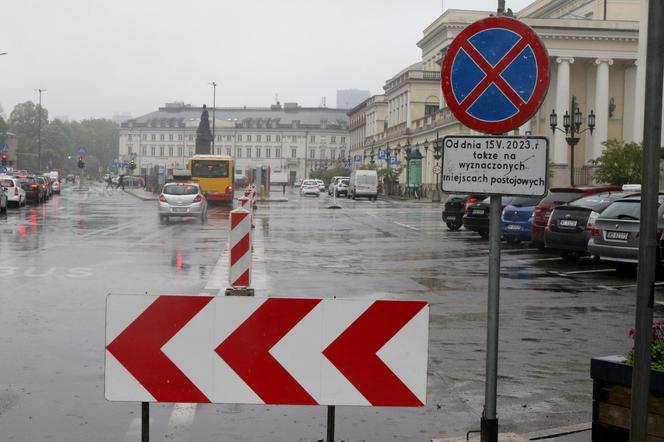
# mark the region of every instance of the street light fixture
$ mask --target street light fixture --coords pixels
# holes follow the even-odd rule
[[[566,134],[566,141],[570,149],[570,186],[574,187],[574,148],[580,140],[579,136],[588,130],[592,136],[596,121],[596,117],[592,109],[587,117],[587,129],[581,130],[582,120],[582,114],[577,104],[575,95],[573,95],[571,105],[571,116],[568,110],[563,117],[563,126],[564,130],[558,127],[557,113],[553,109],[549,117],[549,123],[553,134],[557,130]]]
[[[215,119],[216,105],[216,89],[217,83],[214,81],[207,83],[212,86],[213,86],[213,103],[212,114],[213,112],[212,120],[213,118],[212,125],[213,123],[212,130],[212,143],[211,150],[212,148],[211,154],[215,154],[215,125],[216,117]]]
[[[436,139],[431,142],[431,146],[433,150],[433,157],[436,162],[435,165],[439,165],[438,161],[439,162],[442,157],[443,143],[442,139],[439,136],[439,132],[437,129],[436,134]],[[432,202],[440,202],[441,198],[439,184],[439,174],[435,172],[436,182],[435,191],[432,197]],[[425,140],[424,148],[427,153],[429,145],[427,140]]]
[[[39,92],[39,101],[38,124],[38,170],[40,173],[42,169],[41,167],[42,163],[41,162],[41,134],[42,112],[42,93],[47,91],[47,89],[43,89],[39,88],[34,90]]]

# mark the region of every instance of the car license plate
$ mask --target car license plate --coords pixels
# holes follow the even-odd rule
[[[484,215],[484,212],[486,212],[482,209],[475,209],[472,211],[473,215]]]
[[[559,220],[559,225],[562,227],[576,227],[577,225],[577,220],[567,219],[563,219]]]
[[[627,240],[629,236],[629,232],[609,231],[605,234],[607,239],[622,240]]]
[[[513,224],[509,224],[511,225],[507,225],[506,229],[509,230],[520,230],[521,228],[521,226]]]
[[[182,213],[186,213],[188,209],[186,208],[175,207],[174,209],[173,207],[173,212]]]
[[[445,219],[445,221],[456,221],[456,217],[454,216],[446,216]]]

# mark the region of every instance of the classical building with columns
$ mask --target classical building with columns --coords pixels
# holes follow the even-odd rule
[[[317,108],[300,107],[297,103],[277,103],[267,108],[216,108],[214,113],[215,131],[214,154],[234,157],[236,173],[244,173],[247,169],[259,166],[270,166],[272,171],[286,173],[292,183],[296,178],[304,178],[310,170],[340,165],[348,156],[349,128],[346,110],[321,107]],[[194,154],[196,134],[203,108],[176,102],[167,104],[156,111],[123,123],[120,128],[119,161],[126,162],[135,157],[138,175],[152,175],[155,166],[163,167],[167,176],[175,169],[185,168],[187,160]],[[212,109],[208,109],[211,121],[213,117]]]
[[[596,116],[596,126],[592,134],[585,132],[574,152],[575,183],[579,184],[591,181],[592,169],[590,161],[600,156],[604,148],[602,143],[609,139],[641,141],[644,117],[635,110],[643,107],[643,93],[637,93],[637,77],[642,69],[638,62],[640,5],[639,0],[538,0],[514,15],[535,30],[548,50],[550,70],[550,87],[544,103],[534,117],[514,133],[549,136],[550,140],[551,185],[569,185],[570,150],[563,133],[552,134],[548,117],[555,109],[560,125],[574,98],[584,118],[592,111]],[[379,134],[366,134],[364,143],[358,143],[354,150],[365,150],[373,144],[375,149],[388,149],[391,154],[396,154],[402,165],[405,150],[417,149],[423,156],[421,183],[430,186],[435,180],[432,140],[449,134],[461,134],[471,132],[455,119],[446,105],[440,87],[440,68],[448,46],[460,31],[472,22],[489,16],[494,11],[447,10],[425,29],[418,45],[422,52],[422,61],[409,67],[385,83],[384,87],[388,108],[387,127]],[[402,84],[418,85],[418,93],[405,93]]]

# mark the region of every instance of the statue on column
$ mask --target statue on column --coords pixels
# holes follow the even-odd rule
[[[203,105],[203,110],[200,121],[197,131],[195,147],[195,154],[199,154],[206,155],[211,154],[211,145],[213,138],[210,129],[209,115],[207,109],[206,105]]]

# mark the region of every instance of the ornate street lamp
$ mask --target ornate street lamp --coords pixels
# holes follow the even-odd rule
[[[433,150],[433,157],[435,161],[435,165],[439,165],[439,162],[442,157],[443,142],[439,137],[439,132],[437,129],[436,134],[436,139],[431,142],[431,146]],[[436,180],[435,191],[432,196],[432,202],[440,202],[441,198],[439,184],[439,174],[435,174]],[[428,150],[428,142],[426,139],[424,148],[426,153]]]
[[[592,135],[595,125],[596,116],[591,109],[587,119],[587,128],[581,130],[582,120],[582,114],[578,107],[575,96],[573,95],[571,105],[571,116],[568,110],[563,117],[563,126],[564,130],[558,127],[557,113],[553,110],[549,117],[549,123],[553,134],[557,130],[566,134],[566,141],[570,149],[570,185],[574,187],[574,148],[580,140],[579,135],[587,131]]]

